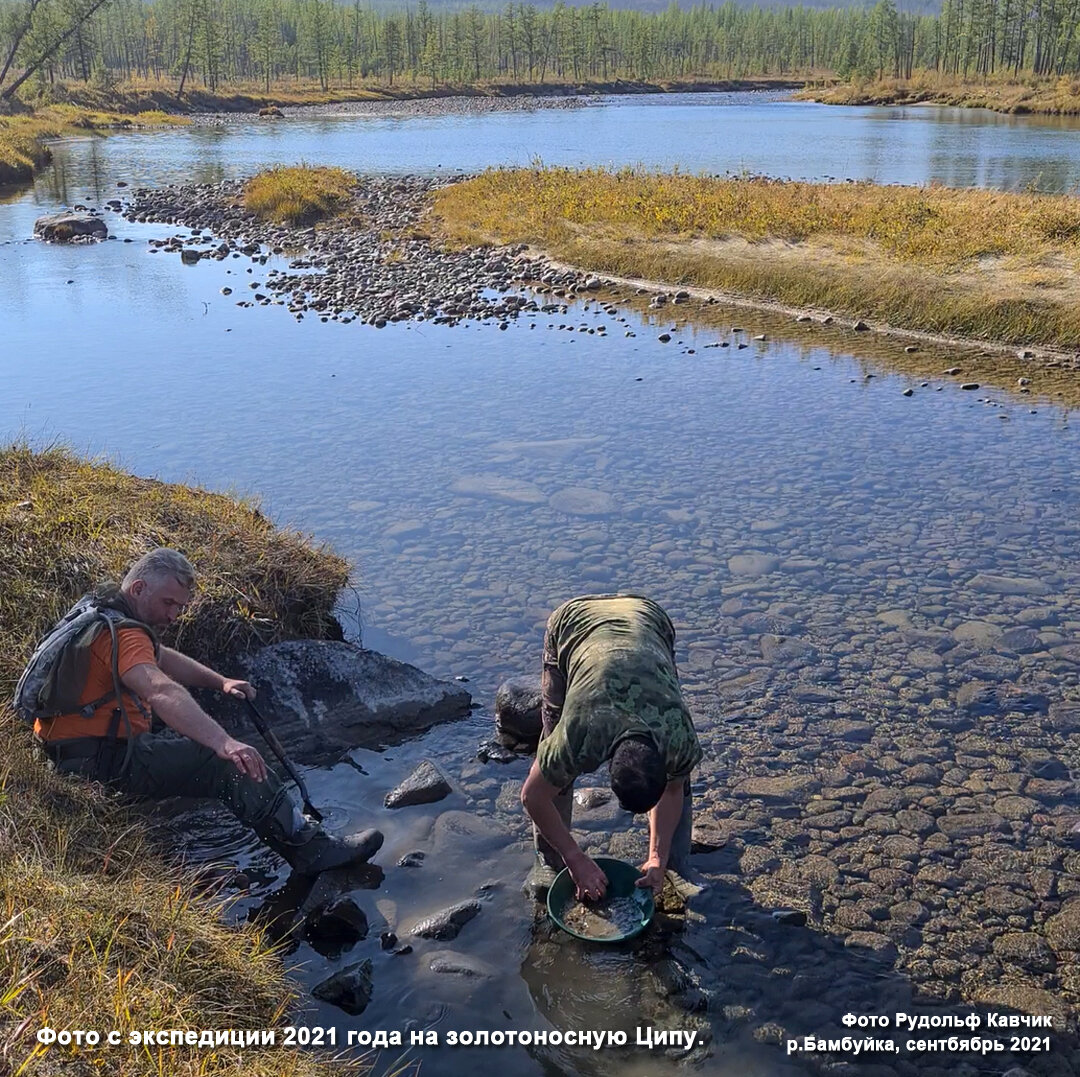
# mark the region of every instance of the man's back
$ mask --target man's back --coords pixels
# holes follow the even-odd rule
[[[640,595],[590,595],[573,598],[555,610],[549,622],[549,645],[567,686],[558,735],[541,752],[553,775],[566,773],[572,764],[578,772],[593,770],[609,757],[615,744],[628,735],[650,733],[664,756],[669,777],[685,776],[700,759],[700,749],[679,687],[673,653],[674,629],[668,616],[658,604]]]

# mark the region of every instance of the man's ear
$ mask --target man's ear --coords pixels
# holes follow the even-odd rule
[[[136,579],[131,585],[129,589],[130,593],[136,596],[141,595],[146,588],[146,581],[141,579]]]

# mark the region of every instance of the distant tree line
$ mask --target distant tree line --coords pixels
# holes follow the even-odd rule
[[[864,8],[744,8],[731,3],[683,8],[674,5],[653,14],[604,5],[542,7],[512,1],[494,12],[476,7],[433,11],[424,0],[394,11],[346,0],[0,0],[0,97],[9,96],[27,79],[110,83],[132,79],[176,79],[178,91],[195,84],[211,90],[239,81],[260,83],[267,90],[283,80],[315,80],[324,88],[407,80],[437,86],[494,80],[519,82],[780,76],[829,71],[844,77],[909,77],[916,69],[977,77],[999,71],[1070,76],[1080,71],[1080,0],[946,0],[939,16],[899,11],[892,0]]]

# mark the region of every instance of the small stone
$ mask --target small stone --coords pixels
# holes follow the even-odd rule
[[[867,331],[871,328],[866,322],[860,319],[855,322],[852,328],[856,331]]]
[[[394,808],[438,802],[453,792],[451,786],[435,765],[425,759],[407,779],[386,795],[384,802],[387,808]]]
[[[961,390],[969,391],[978,390],[980,387],[979,383],[971,382],[967,382],[960,385]]]
[[[771,915],[772,919],[778,923],[792,926],[801,927],[806,925],[807,921],[807,915],[803,910],[789,909],[779,909],[772,911]]]
[[[314,997],[332,1004],[354,1017],[363,1013],[370,1001],[372,994],[372,963],[369,958],[349,966],[315,986],[312,991]]]
[[[463,926],[480,913],[481,907],[479,901],[469,900],[453,905],[419,921],[413,927],[410,933],[417,937],[447,941],[456,938]]]

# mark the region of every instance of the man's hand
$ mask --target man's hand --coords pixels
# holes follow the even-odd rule
[[[639,868],[644,874],[635,882],[635,886],[641,888],[650,888],[656,897],[662,891],[665,879],[665,872],[658,859],[654,857],[641,864]]]
[[[579,850],[577,854],[566,859],[566,866],[576,886],[576,895],[579,900],[589,899],[596,900],[602,898],[606,890],[608,882],[606,875],[591,858]]]
[[[245,698],[253,701],[256,695],[256,690],[250,683],[245,680],[235,679],[224,679],[220,690],[222,694],[229,695],[239,698]]]
[[[221,758],[232,762],[240,772],[258,782],[262,782],[266,778],[267,772],[266,764],[258,750],[229,736],[215,752]]]

